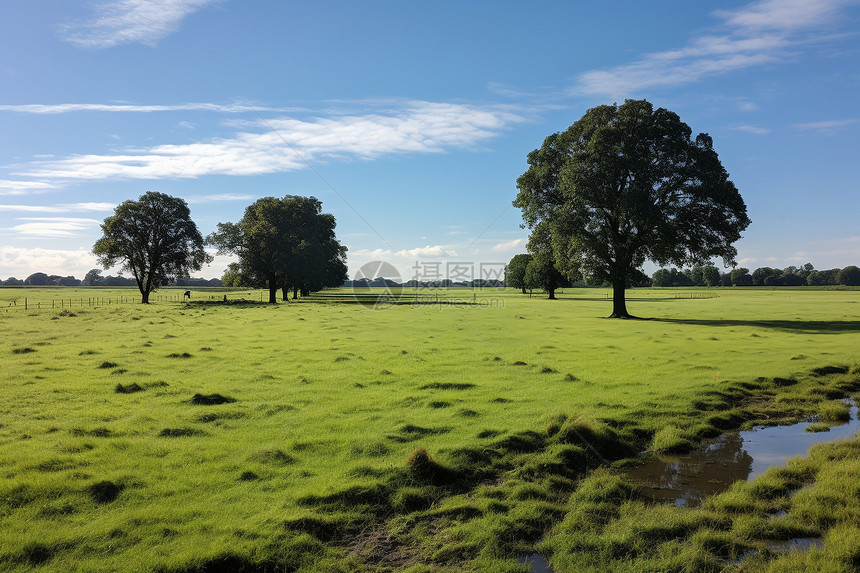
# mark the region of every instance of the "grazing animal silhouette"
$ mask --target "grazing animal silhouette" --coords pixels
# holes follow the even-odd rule
[[[184,292],[184,298],[188,298],[189,299],[191,298],[191,294],[190,290]]]

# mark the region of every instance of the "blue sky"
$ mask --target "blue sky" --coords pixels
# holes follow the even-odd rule
[[[227,0],[7,0],[0,11],[0,278],[23,278],[36,271],[81,277],[96,264],[89,250],[100,235],[99,224],[122,201],[153,190],[184,198],[204,236],[219,222],[237,221],[249,203],[263,196],[314,195],[338,219],[337,235],[347,247],[351,275],[370,260],[385,260],[396,266],[404,278],[427,273],[431,263],[491,265],[526,250],[520,212],[512,206],[516,178],[527,168],[526,155],[550,134],[565,129],[595,105],[641,97],[677,113],[695,132],[706,132],[747,204],[752,223],[737,246],[742,267],[814,264],[818,269],[860,264],[860,110],[860,4],[846,0],[768,0],[759,2],[487,1],[462,2]],[[219,277],[230,259],[219,257],[196,276]]]

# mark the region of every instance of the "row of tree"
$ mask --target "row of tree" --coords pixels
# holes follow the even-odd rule
[[[658,270],[652,276],[652,285],[660,287],[691,286],[824,286],[831,285],[860,286],[860,268],[853,265],[841,269],[815,270],[812,264],[808,263],[800,267],[790,266],[783,269],[764,267],[757,268],[751,274],[748,268],[738,267],[727,273],[721,273],[715,266],[694,266],[690,269],[680,270],[675,268]]]
[[[217,247],[219,254],[235,254],[239,261],[230,265],[221,281],[224,286],[243,286],[269,288],[269,301],[275,303],[277,289],[283,289],[285,299],[289,290],[305,295],[329,286],[339,286],[347,278],[346,249],[334,236],[335,218],[322,212],[321,202],[312,197],[287,196],[281,199],[269,197],[258,200],[248,207],[239,223],[219,223],[216,231],[204,239],[191,219],[187,204],[184,200],[156,192],[147,192],[136,201],[128,200],[119,205],[101,226],[104,235],[94,245],[93,252],[105,269],[120,265],[123,271],[130,272],[142,295],[142,303],[148,303],[150,293],[160,287],[174,283],[191,281],[188,273],[198,270],[213,259],[204,249],[205,243]]]
[[[68,276],[50,275],[41,272],[33,273],[23,280],[12,277],[0,282],[3,286],[66,286],[70,287],[85,286],[124,287],[137,285],[136,281],[132,278],[122,276],[102,275],[100,269],[92,269],[85,275],[84,279],[78,279],[72,275]],[[221,279],[215,278],[210,279],[198,278],[176,278],[170,282],[168,286],[220,287],[222,283]]]

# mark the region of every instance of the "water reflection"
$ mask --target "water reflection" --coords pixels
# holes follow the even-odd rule
[[[829,432],[815,433],[806,432],[809,421],[787,426],[763,427],[749,431],[729,432],[708,443],[699,450],[686,455],[660,457],[630,471],[631,478],[640,485],[643,492],[658,501],[674,502],[677,506],[699,506],[706,497],[726,490],[734,481],[751,479],[771,467],[785,465],[788,459],[797,455],[805,455],[813,444],[852,437],[860,428],[858,420],[858,409],[855,404],[850,410],[850,422],[832,426]]]

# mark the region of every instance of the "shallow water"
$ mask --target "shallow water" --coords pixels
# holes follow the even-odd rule
[[[532,554],[523,555],[518,559],[518,563],[523,564],[530,564],[530,573],[554,573],[554,571],[546,560],[537,553],[530,553]]]
[[[686,455],[662,456],[630,471],[629,475],[645,494],[658,501],[674,502],[677,506],[699,506],[706,497],[724,491],[735,481],[751,479],[761,474],[771,467],[785,465],[788,459],[797,455],[805,455],[812,445],[850,437],[860,430],[857,405],[853,405],[850,410],[850,422],[831,426],[829,432],[811,433],[804,430],[812,422],[804,422],[787,426],[760,427],[750,431],[727,432],[699,449]]]

